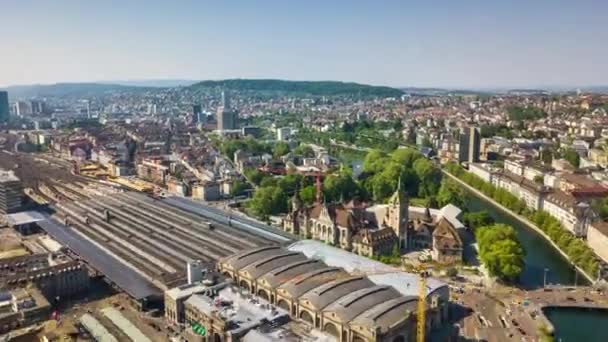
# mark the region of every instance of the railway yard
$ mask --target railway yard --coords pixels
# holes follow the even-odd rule
[[[67,224],[74,234],[78,234],[98,245],[112,255],[132,266],[143,276],[162,290],[184,283],[186,278],[186,261],[197,259],[206,262],[212,262],[243,249],[276,243],[276,242],[230,226],[210,221],[199,215],[176,207],[145,195],[133,192],[126,192],[80,201],[63,201],[55,205],[57,212],[55,216],[59,221]]]
[[[122,186],[72,173],[72,162],[47,153],[30,154],[0,150],[0,169],[12,170],[22,182],[26,193],[32,201],[47,206],[49,220],[38,224],[44,231],[69,248],[74,257],[84,261],[94,271],[105,276],[108,280],[137,300],[161,294],[164,290],[184,284],[186,280],[186,262],[193,260],[199,260],[212,264],[220,258],[248,248],[286,242],[287,238],[273,238],[273,235],[234,220],[226,219],[225,215],[206,211],[193,202],[177,202],[170,199],[162,200],[137,192],[126,191]]]
[[[22,182],[27,195],[34,201],[40,204],[52,203],[65,200],[71,200],[75,201],[87,199],[91,197],[118,192],[117,188],[86,177],[75,175],[70,172],[73,166],[71,162],[53,156],[49,154],[39,154],[35,156],[28,154],[11,152],[3,149],[0,153],[0,169],[8,170],[12,170],[15,174]]]

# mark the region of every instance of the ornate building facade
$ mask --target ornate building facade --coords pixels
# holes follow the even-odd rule
[[[292,208],[283,221],[283,230],[306,239],[314,239],[368,257],[392,254],[394,250],[430,249],[434,260],[449,263],[461,260],[463,243],[456,228],[451,222],[441,215],[432,216],[428,207],[424,215],[413,213],[417,217],[411,217],[408,196],[399,188],[390,199],[386,205],[367,206],[366,204],[353,201],[346,203],[322,203],[318,202],[309,207],[304,206],[296,191],[292,201]]]

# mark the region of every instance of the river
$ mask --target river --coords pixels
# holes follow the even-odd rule
[[[520,241],[526,252],[524,272],[520,275],[519,283],[522,287],[529,288],[537,288],[543,286],[545,269],[547,269],[546,280],[548,284],[572,285],[576,282],[580,285],[586,284],[586,281],[582,275],[578,275],[571,264],[541,236],[531,229],[503,211],[472,193],[468,191],[467,208],[471,211],[478,211],[483,210],[487,211],[497,223],[501,223],[513,226],[517,233]]]
[[[553,324],[555,329],[554,333],[556,341],[567,342],[577,342],[581,341],[588,342],[603,342],[608,341],[608,329],[605,328],[608,323],[608,311],[583,309],[579,308],[549,308],[544,310],[546,316]]]
[[[467,200],[467,208],[471,211],[485,210],[492,216],[497,223],[503,223],[514,227],[522,244],[526,251],[525,268],[520,278],[520,285],[527,288],[543,287],[543,277],[544,269],[547,268],[547,284],[574,285],[575,281],[579,285],[587,284],[586,280],[581,274],[577,276],[573,267],[542,237],[526,226],[490,203],[469,192]],[[555,340],[563,342],[601,342],[608,341],[608,329],[604,328],[608,325],[608,311],[573,308],[547,308],[545,312],[546,316],[553,325]]]

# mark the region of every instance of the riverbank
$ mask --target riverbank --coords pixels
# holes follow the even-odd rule
[[[457,177],[442,169],[443,173],[455,181],[476,196],[491,204],[496,208],[508,215],[518,222],[535,232],[547,242],[570,264],[591,283],[594,283],[594,279],[581,268],[573,264],[569,256],[558,247],[556,243],[552,241],[548,235],[532,222],[503,206],[499,203],[463,181]]]

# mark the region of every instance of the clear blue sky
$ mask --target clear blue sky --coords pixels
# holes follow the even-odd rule
[[[308,80],[341,80],[397,86],[493,87],[608,84],[608,0],[472,0],[418,1],[308,0],[256,1],[104,0],[3,0],[0,9],[0,85],[76,81],[164,79],[278,78]]]

